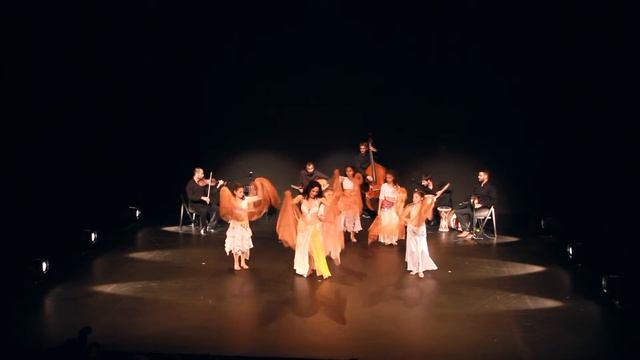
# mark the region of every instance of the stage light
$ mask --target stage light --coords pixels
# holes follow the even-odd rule
[[[33,260],[32,258],[31,269],[32,273],[34,277],[34,279],[40,279],[46,274],[47,274],[50,269],[50,265],[49,261],[45,258],[34,258]]]
[[[142,210],[137,207],[133,206],[129,206],[129,208],[131,211],[132,217],[137,221],[141,219],[142,215]]]
[[[622,300],[623,294],[622,285],[622,279],[620,275],[604,274],[601,278],[601,289],[604,295],[608,297],[613,303],[616,307],[621,308],[622,306]]]
[[[619,288],[620,276],[618,275],[606,275],[606,274],[601,277],[601,286],[603,294],[608,294],[612,296],[616,296]]]
[[[96,243],[98,239],[98,232],[94,230],[92,230],[86,229],[88,230],[84,230],[85,234],[85,239],[87,239],[90,245],[91,244],[92,245]]]
[[[578,242],[571,242],[567,244],[566,249],[567,254],[568,258],[572,261],[577,265],[581,265],[581,262],[584,261],[584,248],[582,243]]]

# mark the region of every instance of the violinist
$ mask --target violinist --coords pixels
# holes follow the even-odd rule
[[[190,201],[190,207],[200,216],[200,233],[204,235],[208,231],[215,232],[215,226],[219,219],[218,212],[218,207],[211,199],[212,192],[215,193],[225,183],[221,180],[217,180],[210,176],[209,179],[205,179],[203,169],[198,167],[194,169],[194,174],[192,179],[190,179],[186,186],[186,192],[187,196]]]

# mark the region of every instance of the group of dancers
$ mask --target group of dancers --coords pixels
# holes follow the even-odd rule
[[[247,261],[253,247],[250,223],[262,217],[271,207],[279,208],[276,230],[279,241],[295,251],[293,267],[297,274],[306,277],[315,272],[317,276],[327,280],[331,275],[326,257],[331,258],[336,265],[340,265],[340,255],[345,246],[345,232],[352,242],[357,242],[356,234],[363,230],[360,218],[364,215],[364,202],[370,207],[368,198],[362,188],[373,181],[372,176],[362,172],[362,162],[346,166],[342,172],[336,168],[330,177],[316,170],[313,163],[309,162],[302,171],[300,184],[292,187],[301,193],[294,196],[291,190],[285,191],[282,200],[271,181],[263,177],[257,177],[248,188],[241,184],[229,185],[213,178],[212,173],[206,180],[203,169],[197,167],[186,188],[192,209],[200,215],[201,232],[214,231],[220,218],[229,223],[225,241],[225,253],[234,255],[234,270],[248,269]],[[387,245],[397,245],[399,239],[406,239],[405,261],[410,274],[424,277],[424,272],[438,268],[429,255],[426,222],[433,218],[436,201],[443,191],[431,188],[423,181],[424,190],[416,188],[412,193],[410,204],[406,205],[408,193],[406,189],[398,184],[395,172],[385,171],[384,182],[379,188],[377,215],[369,227],[367,239],[369,243],[378,242]],[[375,150],[366,143],[361,143],[359,158]],[[476,201],[471,204],[475,209],[486,208],[488,202],[481,203],[476,194]],[[491,194],[495,200],[495,189],[486,187],[482,190]],[[212,199],[212,192],[219,195],[219,208]],[[463,222],[466,209],[459,209]]]

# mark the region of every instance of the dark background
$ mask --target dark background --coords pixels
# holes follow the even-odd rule
[[[606,1],[440,1],[413,5],[399,3],[302,1],[288,3],[260,2],[207,2],[203,4],[147,0],[126,2],[92,1],[5,4],[4,98],[7,102],[3,134],[9,183],[7,189],[16,229],[44,227],[49,234],[111,217],[113,209],[134,204],[143,208],[146,218],[164,224],[177,222],[178,197],[196,165],[224,179],[244,180],[248,171],[271,178],[284,191],[308,159],[324,172],[344,165],[357,151],[357,144],[372,132],[384,165],[399,171],[401,184],[408,185],[423,172],[453,183],[455,202],[467,198],[479,167],[488,167],[499,190],[499,213],[529,232],[542,216],[552,216],[570,229],[605,228],[613,209],[620,209],[616,219],[625,231],[625,207],[633,201],[634,131],[629,112],[632,59],[629,8]],[[612,237],[607,244],[627,241]]]

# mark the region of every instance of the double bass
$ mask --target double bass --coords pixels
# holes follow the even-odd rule
[[[374,161],[373,153],[371,149],[372,143],[372,137],[370,136],[368,141],[369,149],[370,165],[366,168],[365,172],[367,176],[371,176],[372,180],[369,182],[369,189],[366,194],[365,201],[367,208],[373,211],[377,210],[373,203],[373,199],[379,199],[381,187],[385,180],[386,170],[384,167]]]

